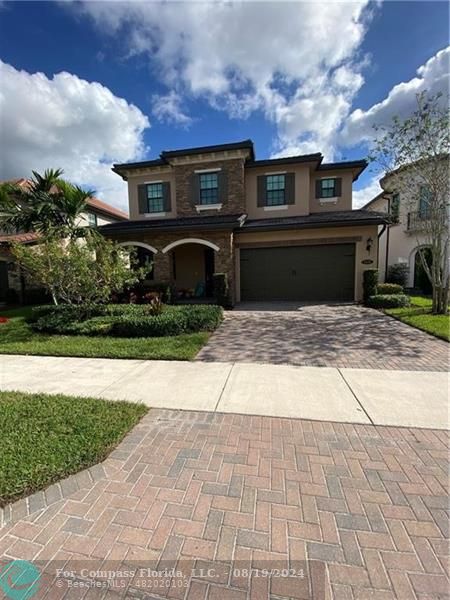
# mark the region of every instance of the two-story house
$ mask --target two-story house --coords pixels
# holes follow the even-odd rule
[[[407,287],[431,293],[431,285],[424,271],[418,249],[428,249],[430,245],[430,224],[429,187],[416,178],[414,169],[402,168],[407,186],[396,179],[396,171],[386,175],[379,181],[383,191],[364,206],[364,210],[388,213],[392,224],[387,228],[382,228],[379,233],[379,281],[385,281],[388,276],[390,267],[399,264],[404,264],[408,267]],[[447,177],[448,169],[448,157],[442,164],[442,177]],[[442,211],[442,220],[449,221],[448,209]],[[431,262],[431,252],[425,250],[424,254],[427,261]]]
[[[13,233],[0,230],[0,303],[4,303],[10,295],[16,301],[39,301],[42,295],[32,282],[25,278],[10,251],[10,247],[13,242],[24,244],[39,244],[39,235],[33,232],[19,232]],[[128,220],[128,214],[96,198],[88,198],[86,210],[81,213],[79,220],[79,226],[100,227],[107,224]],[[19,187],[25,187],[29,184],[27,179],[9,181]]]
[[[377,226],[385,220],[384,215],[362,210],[352,210],[352,184],[366,167],[364,160],[326,164],[321,153],[268,160],[255,160],[253,142],[246,140],[235,143],[162,152],[158,159],[136,163],[118,164],[112,169],[128,182],[130,221],[102,226],[102,232],[127,246],[134,246],[153,257],[153,281],[173,285],[176,290],[191,289],[197,295],[210,295],[212,273],[227,273],[232,302],[283,300],[314,301],[354,301],[362,298],[362,274],[365,268],[377,266]]]

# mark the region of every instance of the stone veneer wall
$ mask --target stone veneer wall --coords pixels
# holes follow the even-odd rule
[[[214,210],[201,210],[201,216],[216,214],[242,214],[246,212],[245,203],[245,193],[244,160],[240,158],[238,159],[229,159],[221,161],[194,163],[173,166],[175,176],[177,211],[177,217],[196,216],[199,214],[196,209],[195,205],[192,201],[192,176],[196,170],[218,169],[219,168],[227,173],[227,199],[224,203],[220,211]]]
[[[185,232],[159,233],[143,233],[129,234],[125,236],[114,236],[114,239],[119,242],[125,241],[130,242],[143,242],[156,248],[158,252],[153,258],[154,278],[155,282],[168,284],[173,282],[172,266],[172,252],[162,253],[162,249],[172,242],[186,238],[199,238],[216,244],[221,250],[214,252],[215,266],[214,271],[217,273],[227,273],[230,291],[234,303],[234,297],[235,277],[234,266],[233,233],[229,231],[202,231],[190,230]]]

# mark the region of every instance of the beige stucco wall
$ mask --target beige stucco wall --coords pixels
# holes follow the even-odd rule
[[[219,167],[228,169],[228,191],[230,198],[220,211],[211,212],[207,214],[237,213],[246,211],[250,219],[285,217],[320,212],[326,212],[340,210],[352,210],[352,186],[353,174],[351,170],[314,171],[315,164],[305,163],[244,168],[242,159],[226,160],[218,161],[217,157],[214,162],[194,161],[181,165],[140,169],[138,173],[130,170],[128,178],[129,211],[131,220],[155,218],[139,214],[138,205],[138,185],[160,181],[169,181],[171,185],[171,211],[164,214],[164,218],[172,218],[177,216],[177,201],[179,205],[178,216],[197,216],[195,209],[190,206],[190,199],[186,204],[187,190],[184,175],[189,174],[197,169]],[[281,209],[276,207],[257,207],[257,179],[259,175],[275,174],[277,173],[295,173],[295,204],[288,205]],[[325,202],[315,198],[315,180],[324,177],[342,177],[342,195],[334,202]],[[241,181],[244,176],[244,189],[238,185],[237,178]],[[207,213],[203,212],[198,216],[203,216]],[[160,214],[156,218],[161,218]]]
[[[97,226],[100,226],[116,222],[119,220],[113,217],[108,217],[102,214],[100,214],[94,209],[81,213],[77,224],[80,226],[89,226],[88,213],[96,214],[97,218]]]
[[[340,210],[352,210],[352,195],[353,175],[352,171],[346,171],[342,169],[337,170],[323,171],[316,171],[312,173],[310,186],[309,205],[309,212],[311,213],[337,211]],[[342,178],[342,183],[341,196],[334,202],[325,202],[326,199],[319,199],[315,197],[315,188],[317,179],[328,178],[333,178],[338,177]]]
[[[278,242],[282,245],[287,242],[312,240],[318,244],[327,243],[338,238],[346,239],[359,237],[360,241],[355,242],[355,301],[361,301],[363,291],[362,282],[364,269],[377,268],[377,225],[360,227],[335,227],[304,230],[289,230],[268,232],[255,232],[249,233],[241,232],[235,234],[235,291],[236,301],[240,300],[240,245],[253,244],[257,245],[269,242]],[[368,238],[372,238],[372,245],[369,253],[366,249]],[[366,265],[361,262],[366,259],[373,260],[372,264]]]
[[[286,165],[258,167],[246,169],[245,174],[246,209],[249,219],[274,218],[308,214],[309,210],[310,180],[310,173],[311,165],[305,164],[300,164],[296,165]],[[261,175],[282,174],[295,173],[295,204],[288,205],[283,209],[263,207],[257,207],[257,177]]]
[[[413,287],[414,283],[414,272],[415,256],[418,248],[425,244],[425,237],[418,232],[407,232],[407,218],[408,213],[411,209],[410,200],[400,198],[399,223],[392,225],[381,234],[379,241],[379,278],[380,282],[385,281],[386,275],[386,254],[388,251],[387,264],[388,266],[399,263],[407,263],[409,267],[408,287]],[[386,212],[389,210],[389,203],[387,198],[380,197],[368,207],[368,210]],[[379,233],[383,229],[379,227]]]
[[[146,219],[150,220],[157,218],[172,218],[176,217],[176,202],[175,179],[174,174],[169,167],[155,169],[148,169],[147,172],[136,175],[130,175],[128,178],[128,186],[129,208],[130,220]],[[144,215],[139,213],[138,198],[138,186],[147,183],[158,182],[163,181],[170,182],[171,198],[171,211],[165,213],[163,217],[159,216]]]

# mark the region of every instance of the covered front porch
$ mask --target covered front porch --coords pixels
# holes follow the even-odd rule
[[[216,232],[210,239],[203,237],[182,237],[170,240],[169,236],[160,236],[151,238],[119,241],[120,245],[134,250],[138,266],[146,268],[147,274],[142,285],[150,290],[154,289],[159,290],[170,288],[171,297],[173,302],[182,303],[200,303],[214,302],[213,277],[215,273],[226,273],[231,287],[233,275],[230,271],[230,267],[233,263],[231,255],[231,235],[222,233],[220,238]]]

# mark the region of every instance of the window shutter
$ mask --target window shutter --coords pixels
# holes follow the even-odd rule
[[[191,176],[190,188],[191,202],[193,206],[200,204],[200,196],[199,179],[199,175],[195,173],[194,172]]]
[[[295,204],[295,173],[287,173],[285,176],[285,204]]]
[[[320,179],[316,179],[315,184],[315,196],[316,198],[320,198],[321,196],[321,181]]]
[[[262,175],[257,177],[257,205],[258,207],[262,207],[267,205],[266,194],[266,175]]]
[[[164,212],[170,212],[171,210],[171,199],[170,186],[170,182],[163,182],[162,186],[163,202],[163,206]]]
[[[228,196],[228,189],[227,172],[223,170],[218,173],[218,202],[224,204],[227,202]]]
[[[148,213],[148,203],[147,190],[147,186],[148,185],[144,184],[142,185],[138,185],[138,202],[139,214],[143,214]]]
[[[336,197],[340,197],[342,194],[342,178],[335,178],[335,193]]]

